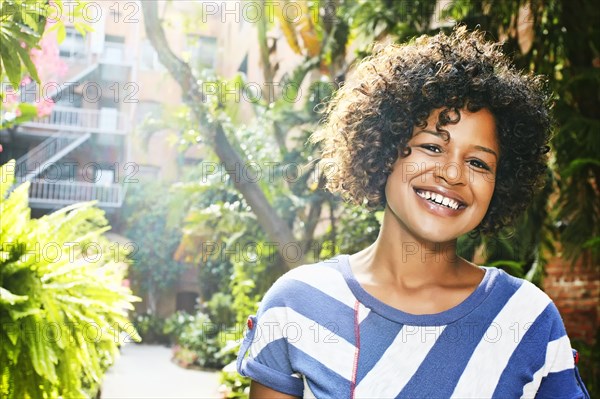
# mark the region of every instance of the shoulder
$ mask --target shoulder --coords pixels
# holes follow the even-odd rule
[[[522,300],[529,298],[532,303],[545,303],[547,304],[552,302],[551,298],[542,290],[532,283],[524,279],[513,276],[500,269],[493,267],[485,267],[491,275],[490,284],[492,284],[494,289],[501,291],[508,291],[513,293],[509,298],[509,300]]]
[[[549,328],[557,329],[562,331],[564,329],[561,316],[552,299],[541,289],[529,281],[510,275],[502,270],[494,268],[487,268],[493,274],[495,298],[503,298],[504,302],[503,307],[512,311],[508,312],[515,318],[519,316],[530,322],[541,323],[545,325]]]
[[[336,301],[353,304],[354,298],[346,282],[342,269],[342,255],[320,262],[299,266],[287,272],[278,279],[267,292],[260,304],[260,308],[264,310],[271,307],[287,307],[296,308],[300,306],[307,306],[311,304]]]

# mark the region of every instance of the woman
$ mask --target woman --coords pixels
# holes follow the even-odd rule
[[[355,75],[339,90],[329,106],[325,125],[312,138],[323,145],[322,165],[329,165],[327,187],[357,204],[385,209],[378,240],[362,251],[294,269],[280,278],[266,294],[256,317],[250,317],[248,331],[238,357],[238,370],[253,379],[250,398],[289,398],[313,395],[319,398],[488,398],[545,397],[583,398],[588,396],[575,367],[572,350],[558,311],[548,296],[529,282],[512,277],[499,269],[475,265],[456,255],[457,237],[470,232],[490,234],[511,223],[527,206],[543,182],[551,121],[548,111],[548,97],[539,78],[522,74],[511,67],[497,45],[483,41],[483,33],[458,28],[449,36],[422,37],[410,44],[381,47],[359,65]]]

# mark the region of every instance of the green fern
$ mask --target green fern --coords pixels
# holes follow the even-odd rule
[[[8,192],[14,181],[14,160],[0,168],[0,241],[2,246],[0,250],[0,398],[81,398],[95,395],[105,371],[117,354],[125,332],[134,340],[140,340],[127,318],[127,311],[133,309],[131,302],[139,300],[122,283],[126,269],[126,253],[109,247],[110,243],[102,234],[110,228],[102,210],[95,208],[93,202],[81,203],[62,209],[38,219],[31,219],[28,204],[28,181]]]

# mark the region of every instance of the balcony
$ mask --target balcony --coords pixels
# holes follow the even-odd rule
[[[64,206],[86,201],[97,200],[100,208],[116,208],[121,207],[126,191],[124,186],[117,184],[100,185],[88,182],[70,181],[52,181],[45,179],[37,179],[31,181],[29,189],[29,201],[32,207],[43,208],[55,208],[58,206]]]
[[[129,127],[128,121],[125,115],[113,108],[93,109],[89,109],[55,106],[51,114],[47,116],[34,119],[21,125],[24,129],[42,129],[46,130],[88,133],[99,133],[125,135]]]

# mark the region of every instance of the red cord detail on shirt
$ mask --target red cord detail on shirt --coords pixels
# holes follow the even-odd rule
[[[359,314],[359,306],[360,304],[358,300],[356,300],[354,308],[354,329],[356,345],[354,359],[354,363],[352,377],[350,398],[353,399],[355,398],[355,393],[357,374],[358,362],[359,358],[360,346],[360,337]]]

